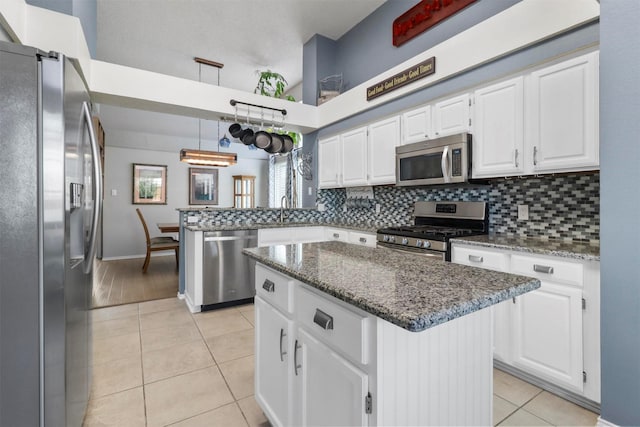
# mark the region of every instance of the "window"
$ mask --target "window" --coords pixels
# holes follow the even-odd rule
[[[293,166],[298,164],[298,150],[302,145],[301,139],[295,150],[287,155],[271,155],[269,159],[269,207],[278,209],[281,205],[281,198],[286,195],[291,202],[295,198],[295,203],[289,205],[297,208],[302,204],[302,178],[301,174],[297,172],[297,167],[294,175]],[[295,182],[291,179],[291,175],[295,176]]]

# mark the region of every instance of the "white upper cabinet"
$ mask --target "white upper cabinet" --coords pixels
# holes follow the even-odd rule
[[[342,167],[341,180],[342,186],[355,186],[367,184],[367,127],[362,127],[342,134],[341,136],[342,152]]]
[[[432,130],[432,109],[430,105],[428,105],[417,109],[406,112],[402,114],[402,137],[401,144],[408,144],[422,141],[433,137]]]
[[[598,70],[598,52],[593,52],[531,73],[530,78],[527,106],[530,121],[528,129],[533,167],[533,172],[544,171],[584,170],[597,168],[599,164]]]
[[[433,113],[434,137],[439,137],[463,132],[467,132],[470,128],[470,98],[468,93],[461,95],[438,102],[433,105]]]
[[[368,157],[368,184],[372,185],[387,184],[395,183],[396,179],[395,162],[395,147],[399,145],[400,141],[400,117],[396,116],[391,118],[377,122],[369,126]]]
[[[474,96],[475,117],[474,122],[472,176],[476,178],[515,175],[523,174],[525,169],[524,151],[524,91],[523,76],[476,90]]]
[[[319,188],[351,187],[355,186],[389,184],[395,184],[395,147],[400,144],[400,116],[395,116],[332,137],[319,140],[318,147]]]
[[[339,136],[329,137],[318,141],[318,177],[319,175],[318,182],[319,188],[334,188],[340,186],[340,176],[342,165],[341,141]]]

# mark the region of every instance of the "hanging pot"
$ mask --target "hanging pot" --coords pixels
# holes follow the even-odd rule
[[[267,152],[273,154],[279,153],[283,147],[284,145],[284,141],[281,135],[273,133],[271,135],[271,145],[264,150]]]
[[[293,140],[289,135],[285,134],[281,135],[283,139],[283,146],[281,150],[280,149],[280,153],[288,153],[292,151],[293,149],[294,144]]]
[[[238,123],[233,123],[228,129],[231,135],[235,138],[241,138],[243,131],[242,126]]]
[[[264,149],[268,148],[271,144],[272,143],[272,139],[271,135],[267,132],[263,131],[259,131],[255,133],[255,140],[254,144],[257,148]]]
[[[241,140],[244,145],[252,145],[255,141],[253,129],[248,128],[244,130],[242,135]]]

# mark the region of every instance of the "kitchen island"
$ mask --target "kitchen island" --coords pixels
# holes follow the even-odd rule
[[[246,249],[242,252],[258,262],[256,269],[256,399],[273,425],[492,425],[492,338],[491,311],[483,309],[538,288],[541,283],[536,279],[452,264],[382,248],[367,248],[336,242],[324,242]]]

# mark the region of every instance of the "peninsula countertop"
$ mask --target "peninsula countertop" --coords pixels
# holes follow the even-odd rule
[[[480,269],[422,257],[407,253],[399,253],[390,249],[361,247],[340,242],[322,242],[244,249],[243,253],[261,263],[409,331],[418,332],[541,287],[540,281],[533,278]]]
[[[523,252],[542,255],[557,256],[566,258],[590,261],[600,261],[600,247],[598,243],[576,242],[548,239],[533,237],[523,237],[494,234],[484,235],[456,238],[451,240],[452,243],[457,243],[488,248],[501,249]]]

